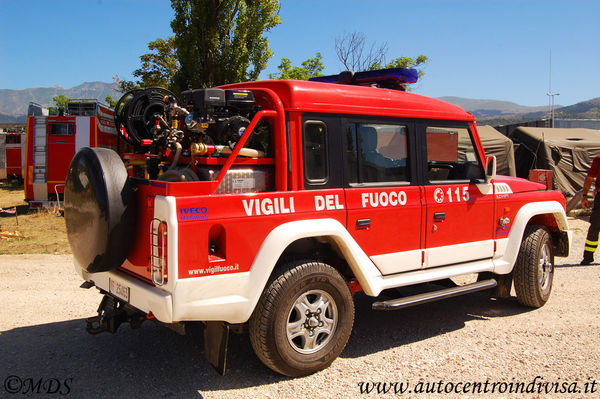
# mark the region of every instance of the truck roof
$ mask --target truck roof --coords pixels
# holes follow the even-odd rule
[[[262,88],[274,91],[280,98],[286,111],[297,111],[323,113],[336,113],[433,119],[442,119],[474,121],[474,116],[457,106],[440,100],[404,91],[362,86],[293,80],[266,80],[262,81],[244,82],[220,86],[224,88],[249,89],[249,90]]]

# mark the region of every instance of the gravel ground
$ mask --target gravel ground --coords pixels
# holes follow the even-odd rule
[[[565,398],[600,397],[599,299],[597,294],[600,274],[600,265],[578,266],[588,223],[572,218],[569,225],[575,232],[575,242],[569,258],[558,258],[552,297],[542,309],[532,310],[521,307],[515,300],[490,300],[486,294],[479,293],[393,312],[377,312],[370,309],[373,299],[358,294],[356,298],[356,319],[352,335],[344,352],[328,369],[307,377],[291,379],[277,375],[262,365],[253,353],[247,336],[231,335],[227,376],[220,377],[203,358],[202,340],[199,335],[180,335],[149,322],[135,331],[124,325],[116,334],[89,335],[85,331],[84,319],[95,314],[100,298],[95,289],[83,290],[68,255],[44,255],[0,256],[0,384],[0,397],[32,397],[261,398],[337,398],[356,397],[453,398]],[[371,383],[391,383],[391,393],[360,393]],[[410,393],[393,392],[402,388],[401,383],[409,384]],[[523,392],[510,393],[521,382]],[[428,387],[436,393],[417,393]]]

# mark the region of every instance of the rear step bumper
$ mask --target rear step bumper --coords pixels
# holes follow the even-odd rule
[[[372,308],[375,310],[395,310],[426,303],[457,296],[476,292],[494,288],[497,286],[497,281],[493,279],[489,279],[469,284],[416,295],[412,296],[384,301],[380,301],[372,303]]]

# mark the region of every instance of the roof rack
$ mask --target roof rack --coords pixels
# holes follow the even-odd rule
[[[337,75],[333,75],[310,78],[309,81],[367,86],[373,86],[377,87],[401,90],[405,90],[404,84],[416,83],[418,79],[418,71],[412,68],[388,68],[384,69],[360,72],[344,71]]]

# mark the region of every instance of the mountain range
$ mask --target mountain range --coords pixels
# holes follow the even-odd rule
[[[77,86],[67,89],[60,86],[31,88],[22,90],[0,89],[0,123],[24,123],[28,105],[32,101],[40,104],[49,105],[53,104],[52,98],[57,95],[62,94],[71,99],[97,99],[102,103],[108,94],[116,100],[123,94],[115,89],[114,83],[94,82],[86,82]],[[548,106],[523,106],[513,102],[484,99],[471,99],[456,97],[441,97],[438,99],[457,105],[474,114],[480,124],[497,125],[515,123],[520,121],[541,119],[548,116]],[[565,107],[559,105],[555,105],[555,117],[559,118],[592,119],[600,119],[600,97]]]
[[[495,100],[481,99],[471,99],[447,96],[445,97],[440,97],[437,99],[454,104],[470,112],[478,118],[483,117],[495,117],[505,115],[524,114],[529,113],[544,112],[548,112],[548,106],[525,106],[512,102]],[[560,108],[560,105],[555,105],[555,108]]]
[[[110,95],[115,100],[121,97],[122,93],[116,90],[114,84],[101,82],[86,82],[77,86],[67,89],[61,86],[43,87],[31,88],[19,90],[9,89],[0,89],[0,122],[17,123],[24,123],[29,103],[34,102],[44,105],[53,105],[52,97],[62,94],[71,99],[96,99],[101,102],[105,102],[106,95]]]

